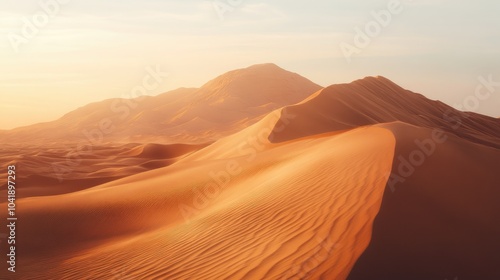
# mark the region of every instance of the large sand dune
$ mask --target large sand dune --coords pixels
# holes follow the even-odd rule
[[[251,160],[246,156],[191,162],[183,161],[166,168],[144,173],[83,191],[59,196],[33,198],[19,201],[23,223],[19,226],[22,260],[19,273],[27,279],[76,279],[82,275],[95,279],[113,279],[113,273],[122,273],[142,279],[283,279],[324,276],[330,279],[345,278],[356,260],[368,244],[371,232],[371,224],[379,207],[390,167],[395,143],[391,132],[380,128],[363,128],[340,135],[321,135],[308,139],[298,139],[286,145],[270,144]],[[38,271],[42,270],[51,277],[40,278]],[[210,176],[211,172],[218,174],[215,179]],[[364,142],[367,137],[375,141]]]
[[[291,121],[285,117],[285,121],[279,122],[277,127],[284,127],[270,136],[274,142],[284,141],[298,133],[303,136],[335,130],[349,129],[358,126],[399,121],[421,127],[436,128],[441,128],[447,132],[473,142],[500,148],[500,135],[499,124],[496,119],[478,114],[461,112],[441,102],[430,100],[421,95],[405,90],[384,77],[368,77],[349,84],[334,85],[319,91],[299,104],[286,107],[287,114],[298,116]]]
[[[474,143],[452,135],[443,143],[430,144],[433,132],[429,129],[412,127],[401,123],[383,125],[396,135],[397,142],[395,154],[406,160],[394,159],[393,176],[385,193],[383,203],[375,223],[371,244],[356,265],[349,279],[437,279],[500,279],[500,270],[498,266],[498,253],[500,249],[500,184],[500,175],[497,170],[500,165],[500,150]],[[426,147],[430,151],[435,144],[435,151],[419,165],[409,168],[403,162],[410,159],[411,154],[422,149],[414,143],[416,138],[427,142]]]
[[[19,255],[17,278],[0,271],[1,279],[435,279],[499,279],[495,255],[500,249],[499,175],[496,170],[500,162],[500,126],[498,119],[457,111],[442,103],[405,90],[383,77],[370,77],[348,84],[336,85],[320,90],[297,104],[278,108],[255,105],[267,112],[252,120],[229,114],[227,122],[219,112],[202,109],[203,114],[195,117],[204,122],[232,124],[237,131],[207,146],[143,144],[109,144],[99,147],[82,160],[90,169],[82,170],[78,182],[69,181],[66,190],[43,193],[37,188],[18,201],[20,223],[18,227]],[[262,75],[252,72],[275,73],[275,65],[266,65],[249,70],[230,72],[226,79],[218,79],[206,84],[210,88],[226,88],[215,95],[205,92],[201,102],[239,104],[238,94],[248,95],[242,88],[249,88]],[[62,152],[55,148],[42,150],[33,145],[27,151],[23,165],[26,170],[44,165],[47,159]],[[15,162],[22,148],[15,146],[1,151],[6,163]],[[286,103],[293,99],[277,93],[273,103]],[[233,89],[224,82],[238,80],[238,75],[245,75]],[[174,119],[183,120],[190,110],[181,110]],[[31,181],[50,183],[46,178],[32,177]],[[201,139],[216,139],[199,130]],[[0,211],[0,220],[7,214]]]
[[[0,148],[1,168],[0,175],[5,175],[7,164],[15,161],[21,170],[20,178],[24,188],[20,191],[23,197],[73,192],[137,173],[169,165],[178,160],[180,156],[204,146],[220,138],[231,134],[256,122],[264,116],[277,108],[298,102],[321,88],[321,87],[295,73],[287,71],[273,64],[260,64],[226,73],[210,81],[198,89],[183,88],[152,97],[143,97],[129,100],[125,99],[112,99],[90,104],[69,113],[58,120],[0,132],[0,143],[11,144]],[[0,186],[4,187],[6,182],[2,176]]]

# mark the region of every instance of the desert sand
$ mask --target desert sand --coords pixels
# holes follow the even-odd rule
[[[384,77],[371,77],[322,89],[308,80],[268,63],[230,72],[197,89],[182,89],[173,93],[181,103],[173,104],[167,93],[154,98],[155,108],[144,107],[144,113],[134,118],[139,124],[164,125],[164,129],[132,131],[138,129],[130,118],[122,122],[123,127],[103,137],[103,142],[92,146],[92,151],[81,155],[66,179],[59,181],[53,170],[53,163],[61,163],[74,148],[72,131],[60,146],[57,139],[22,142],[3,147],[0,153],[4,167],[16,161],[19,165],[20,185],[18,240],[18,270],[14,277],[2,268],[1,279],[447,279],[500,279],[495,255],[500,249],[499,202],[500,126],[497,119],[472,113],[459,112],[442,103],[404,89]],[[30,127],[33,135],[65,125],[64,119],[70,119],[80,131],[89,125],[94,108],[84,107],[54,122]],[[29,137],[28,128],[6,131],[2,139]],[[222,108],[235,108],[226,114],[220,114]],[[169,112],[163,119],[157,119],[164,110]],[[99,119],[107,112],[96,110]],[[0,211],[0,219],[5,220],[6,213]],[[76,122],[83,115],[90,119]]]
[[[207,144],[192,145],[182,144],[144,144],[140,143],[118,144],[107,143],[100,145],[86,145],[82,150],[78,150],[76,145],[55,146],[51,147],[31,145],[13,145],[0,148],[0,157],[2,161],[0,165],[2,178],[1,187],[6,188],[7,166],[15,164],[18,170],[17,180],[23,187],[18,189],[18,196],[27,197],[53,195],[73,192],[146,171],[170,165],[185,156],[207,145]],[[8,194],[2,193],[0,197],[4,200]]]
[[[436,145],[435,152],[420,166],[416,167],[414,173],[403,181],[394,185],[394,192],[387,187],[382,206],[376,220],[370,245],[358,262],[348,279],[456,279],[500,279],[500,271],[498,263],[500,224],[498,223],[500,214],[500,176],[497,171],[500,164],[500,150],[483,145],[479,145],[453,135],[448,135],[449,139],[444,143]],[[397,136],[396,153],[407,159],[412,152],[421,149],[414,143],[414,139],[432,139],[432,129],[418,128],[401,123],[382,125],[389,129]],[[397,158],[392,166],[393,172],[401,167],[401,161]]]

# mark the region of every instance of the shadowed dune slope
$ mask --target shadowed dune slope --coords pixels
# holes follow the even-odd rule
[[[298,104],[270,111],[253,124],[206,147],[180,157],[169,166],[112,181],[92,188],[54,196],[23,198],[18,200],[20,224],[18,228],[19,252],[19,276],[23,279],[120,279],[128,277],[142,279],[348,279],[455,279],[499,279],[494,255],[500,248],[498,171],[500,160],[500,127],[497,119],[456,111],[443,104],[405,90],[382,77],[370,77],[348,84],[332,86],[317,92]],[[160,145],[144,144],[121,149],[122,156],[141,158],[176,154]],[[204,94],[212,105],[237,102],[219,90],[220,95]],[[215,123],[222,121],[209,109],[200,121]],[[206,84],[211,88],[228,88],[223,79]],[[228,79],[248,74],[248,70],[231,72]],[[190,114],[184,111],[178,114],[179,120]],[[6,212],[0,212],[0,219],[5,219]],[[95,157],[107,151],[96,151]],[[245,124],[240,119],[235,127]]]
[[[495,267],[498,258],[494,255],[500,248],[499,234],[500,208],[500,191],[499,187],[500,175],[497,170],[500,163],[500,125],[496,119],[476,114],[459,112],[439,102],[429,100],[422,96],[405,90],[382,77],[370,77],[348,84],[331,86],[317,93],[301,103],[284,108],[269,138],[275,143],[286,143],[298,136],[309,137],[323,132],[338,131],[364,125],[377,124],[392,131],[396,138],[397,147],[392,172],[384,198],[381,211],[376,220],[372,242],[353,270],[350,279],[452,279],[457,276],[461,279],[500,279],[500,269]]]
[[[391,130],[396,136],[396,148],[391,177],[384,195],[382,206],[375,221],[371,243],[356,264],[349,278],[353,280],[362,279],[414,280],[425,279],[433,280],[452,279],[500,279],[500,270],[498,266],[498,253],[500,249],[500,175],[497,170],[500,165],[500,150],[473,143],[450,134],[445,135],[444,142],[434,140],[431,129],[414,127],[400,123],[381,125]],[[416,140],[426,145],[416,145]]]

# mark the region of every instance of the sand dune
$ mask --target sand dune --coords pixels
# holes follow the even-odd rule
[[[90,104],[69,113],[56,121],[24,127],[0,133],[0,142],[14,144],[0,151],[0,158],[5,159],[1,172],[5,172],[7,164],[15,159],[23,170],[20,177],[24,186],[22,196],[49,195],[76,191],[141,172],[170,165],[182,155],[204,146],[213,141],[233,133],[251,125],[270,112],[285,105],[293,104],[322,88],[297,74],[286,71],[273,64],[261,64],[242,69],[231,71],[214,79],[198,89],[183,88],[152,97],[143,97],[130,100],[122,99],[112,99]],[[5,186],[6,181],[0,179],[0,186]]]
[[[312,82],[297,74],[289,72],[273,64],[261,64],[225,73],[197,89],[191,88],[182,88],[153,97],[145,96],[134,99],[112,99],[90,104],[69,113],[58,120],[15,129],[0,134],[0,142],[9,143],[29,143],[43,141],[47,143],[87,142],[98,145],[107,142],[149,142],[170,144],[183,143],[197,144],[211,142],[240,130],[254,123],[271,111],[300,101],[321,88]]]
[[[392,170],[395,176],[384,196],[384,201],[375,222],[372,240],[367,250],[357,263],[348,279],[455,279],[500,279],[497,254],[500,250],[500,226],[498,222],[500,217],[500,176],[497,171],[500,164],[500,150],[476,144],[453,135],[446,135],[450,138],[444,143],[436,145],[435,152],[424,160],[421,166],[416,167],[414,173],[400,182],[396,176],[406,175],[405,167],[401,167],[402,161],[395,158]],[[432,139],[432,131],[424,128],[417,128],[401,123],[382,125],[391,130],[396,136],[397,141],[395,154],[409,160],[410,154],[421,149],[414,143],[415,139]],[[426,145],[430,150],[432,145]]]
[[[209,83],[200,90],[188,90],[177,97],[189,94],[193,104],[178,110],[164,124],[169,127],[189,128],[193,134],[171,133],[172,139],[201,139],[218,139],[210,145],[156,144],[149,142],[95,145],[91,154],[81,157],[82,167],[63,190],[48,187],[54,178],[46,177],[48,164],[72,151],[67,147],[44,148],[36,145],[14,145],[0,150],[5,165],[18,160],[28,185],[39,186],[25,191],[18,203],[20,223],[18,228],[19,252],[18,279],[447,279],[499,279],[495,253],[500,249],[498,221],[500,217],[498,184],[500,176],[496,170],[500,162],[500,125],[496,119],[476,114],[459,112],[444,104],[405,90],[383,77],[368,77],[349,84],[335,85],[316,92],[297,104],[274,107],[299,97],[302,90],[291,82],[301,78],[277,70],[275,65],[261,65],[231,72]],[[262,86],[277,92],[254,100],[252,87],[263,75],[274,77]],[[230,112],[225,116],[207,104],[219,109],[228,104],[236,109],[251,105],[240,115]],[[290,89],[273,88],[290,77]],[[143,114],[133,119],[132,124],[148,117]],[[140,132],[147,140],[150,135],[146,129]],[[9,277],[1,270],[0,278]],[[0,211],[0,220],[7,214]]]
[[[190,145],[178,144],[170,145],[130,143],[128,144],[108,144],[96,146],[91,146],[78,150],[77,144],[50,148],[44,148],[37,146],[28,146],[14,145],[0,150],[0,157],[2,161],[0,165],[1,171],[0,187],[5,188],[7,183],[5,179],[8,165],[15,164],[18,170],[17,181],[23,186],[17,191],[20,197],[42,196],[69,193],[98,185],[121,178],[154,169],[167,166],[173,163],[192,152],[197,150],[207,145]],[[0,197],[5,200],[7,193],[1,193]]]
[[[472,113],[466,113],[458,111],[438,101],[432,101],[419,94],[413,93],[402,88],[384,77],[368,77],[349,84],[334,85],[319,91],[299,104],[285,107],[288,115],[298,116],[292,120],[286,119],[278,123],[277,127],[283,126],[282,131],[275,131],[270,138],[275,142],[286,141],[289,137],[294,137],[297,132],[304,136],[335,130],[349,129],[358,126],[399,121],[421,127],[435,128],[439,127],[450,133],[473,142],[500,148],[499,140],[500,136],[499,124],[494,118]]]
[[[244,156],[194,162],[180,162],[169,167],[129,177],[94,188],[60,196],[33,198],[20,201],[23,223],[19,230],[25,248],[21,253],[25,256],[20,273],[27,279],[41,279],[36,272],[43,268],[52,279],[75,279],[79,274],[95,279],[110,279],[113,275],[110,266],[139,279],[288,279],[307,276],[334,279],[345,278],[357,257],[368,244],[372,222],[380,203],[386,180],[385,176],[390,169],[395,141],[389,131],[378,128],[363,128],[340,135],[322,135],[309,139],[299,139],[286,145],[271,144],[250,161]],[[237,174],[226,179],[227,183],[213,188],[207,186],[211,181],[210,172],[226,172],[228,159],[233,159]],[[207,197],[199,197],[192,187],[198,187]],[[375,140],[371,142],[363,141],[367,137]]]
[[[269,139],[280,143],[297,137],[296,132],[300,130],[300,135],[307,136],[334,130],[341,130],[364,125],[382,123],[381,127],[391,130],[395,136],[397,145],[392,173],[384,198],[382,209],[376,220],[373,238],[369,248],[357,264],[349,279],[452,279],[457,276],[461,279],[500,279],[500,270],[495,268],[496,259],[495,254],[500,248],[500,242],[494,239],[500,234],[500,227],[496,222],[500,217],[500,191],[498,187],[500,176],[496,170],[500,163],[500,125],[492,118],[472,113],[459,112],[444,104],[404,90],[383,77],[373,78],[369,77],[351,84],[331,86],[315,94],[303,102],[282,109],[297,117],[279,121]]]

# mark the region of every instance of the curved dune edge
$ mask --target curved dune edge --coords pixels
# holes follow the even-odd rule
[[[436,138],[435,129],[417,127],[404,123],[396,122],[378,125],[392,131],[396,138],[396,148],[391,177],[383,197],[381,208],[374,222],[371,242],[354,266],[348,278],[350,280],[381,279],[393,280],[406,279],[411,280],[428,279],[432,280],[453,279],[500,279],[498,260],[500,228],[500,195],[498,166],[500,166],[500,150],[493,147],[478,144],[448,133]],[[420,153],[426,157],[414,156]]]
[[[56,197],[42,197],[19,201],[19,207],[22,211],[23,226],[19,230],[25,248],[39,247],[37,253],[24,251],[17,275],[27,279],[127,279],[221,279],[345,279],[357,259],[368,245],[371,235],[372,223],[379,209],[394,155],[395,139],[390,130],[374,127],[363,127],[335,135],[319,135],[289,142],[285,145],[271,144],[251,160],[248,156],[225,159],[188,162],[118,180],[121,184],[99,187]],[[241,168],[241,172],[220,188],[220,192],[196,208],[192,200],[199,197],[190,189],[194,186],[201,188],[212,179],[206,174],[222,171],[229,160],[234,160]],[[196,209],[189,216],[181,215],[180,206]],[[85,243],[90,237],[96,243]],[[40,270],[48,277],[40,276]]]

